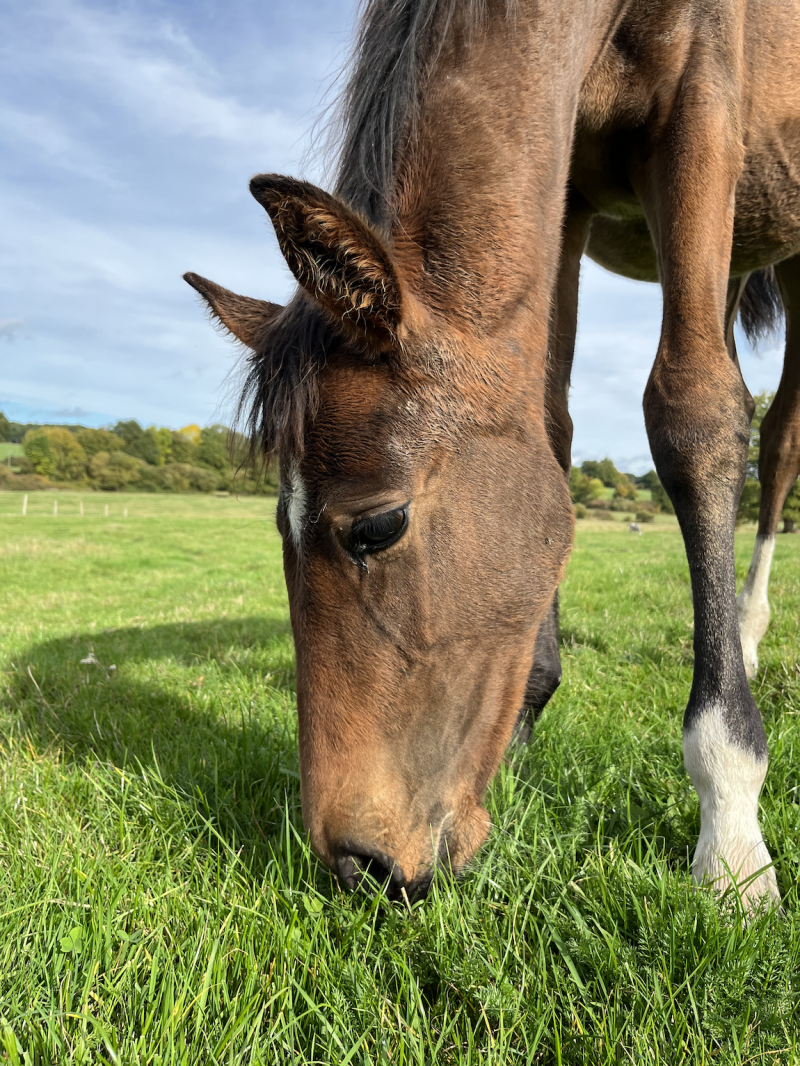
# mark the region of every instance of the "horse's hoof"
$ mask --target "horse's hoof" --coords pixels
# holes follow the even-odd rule
[[[768,910],[776,909],[782,915],[781,899],[774,868],[765,844],[760,840],[743,849],[745,856],[743,861],[739,860],[729,863],[709,848],[705,848],[695,856],[692,868],[693,877],[699,886],[709,887],[720,897],[738,896],[746,913],[751,916],[765,904]]]

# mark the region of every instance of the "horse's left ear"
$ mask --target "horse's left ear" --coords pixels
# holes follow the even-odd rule
[[[281,305],[244,296],[232,292],[207,279],[193,273],[187,273],[183,275],[184,280],[202,296],[213,318],[251,350],[258,351],[270,325],[282,310]]]
[[[401,319],[402,306],[401,287],[392,257],[380,238],[364,220],[340,200],[311,184],[279,175],[258,175],[250,181],[250,191],[270,215],[282,253],[299,284],[328,311],[352,339],[370,342],[385,351],[396,342]]]

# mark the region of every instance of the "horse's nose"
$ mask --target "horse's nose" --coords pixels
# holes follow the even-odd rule
[[[356,847],[345,846],[339,849],[336,864],[338,875],[350,890],[354,891],[362,887],[372,890],[376,888],[386,890],[395,889],[398,894],[405,885],[402,869],[386,855],[376,850],[360,846]]]
[[[363,888],[372,893],[380,891],[384,892],[388,899],[396,901],[403,899],[410,900],[422,898],[427,894],[431,881],[429,876],[409,882],[398,863],[377,849],[347,846],[339,849],[336,861],[336,869],[339,877],[351,891]]]

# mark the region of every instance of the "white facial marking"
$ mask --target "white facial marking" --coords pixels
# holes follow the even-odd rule
[[[768,627],[770,612],[768,600],[768,585],[771,565],[775,543],[775,536],[757,535],[750,567],[742,590],[737,599],[739,627],[746,673],[751,678],[756,675],[758,668],[758,646]]]
[[[286,512],[293,541],[297,550],[299,550],[307,511],[307,495],[304,483],[296,465],[292,464],[289,471],[289,490],[286,501]]]
[[[767,771],[768,759],[760,758],[731,742],[720,705],[710,705],[684,734],[683,742],[685,767],[698,793],[701,811],[701,830],[692,866],[693,876],[698,883],[708,881],[721,894],[728,886],[733,875],[743,900],[748,908],[764,896],[776,904],[781,900],[773,867],[765,871],[746,885],[741,884],[771,862],[758,822],[758,797]]]

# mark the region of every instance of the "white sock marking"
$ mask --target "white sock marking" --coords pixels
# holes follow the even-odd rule
[[[771,565],[775,543],[775,535],[767,536],[757,535],[750,567],[743,587],[737,599],[740,635],[746,672],[748,677],[754,677],[758,669],[758,646],[768,627],[770,612],[768,597],[768,585]]]
[[[749,905],[765,895],[776,903],[780,900],[774,869],[770,868],[746,885],[741,884],[771,862],[758,822],[758,799],[768,766],[767,757],[761,759],[730,741],[720,705],[710,705],[684,734],[683,742],[685,767],[698,793],[701,811],[701,830],[692,866],[693,875],[698,883],[709,880],[720,893],[727,888],[733,875],[745,903]]]
[[[286,511],[293,541],[298,551],[300,547],[307,509],[307,495],[305,486],[297,466],[293,462],[289,471],[289,481],[286,505]]]

